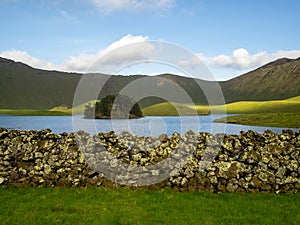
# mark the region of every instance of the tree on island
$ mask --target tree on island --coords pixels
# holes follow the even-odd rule
[[[98,119],[121,118],[139,118],[143,117],[143,115],[139,105],[127,96],[123,95],[108,95],[99,101],[98,101],[93,105],[89,104],[85,106],[84,117],[84,118],[91,119]]]

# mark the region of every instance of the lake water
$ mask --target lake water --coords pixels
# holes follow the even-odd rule
[[[281,133],[284,128],[264,127],[251,126],[217,123],[213,123],[212,120],[226,116],[224,115],[194,116],[172,117],[146,117],[139,119],[93,120],[82,119],[82,115],[70,116],[12,116],[0,115],[0,127],[9,129],[30,130],[39,130],[48,128],[57,133],[67,132],[69,133],[74,131],[83,130],[91,134],[94,134],[100,132],[108,132],[113,130],[118,133],[122,131],[128,131],[136,135],[145,136],[156,136],[166,132],[170,136],[174,131],[182,134],[191,129],[196,132],[224,133],[229,134],[239,134],[241,130],[245,131],[250,130],[254,130],[259,132],[263,132],[266,130],[271,130],[277,133]],[[296,131],[300,129],[292,129]]]

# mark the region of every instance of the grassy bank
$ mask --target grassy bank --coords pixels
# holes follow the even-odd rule
[[[224,106],[212,106],[198,105],[192,106],[185,104],[173,103],[161,103],[147,107],[142,110],[145,116],[149,116],[166,115],[164,116],[173,115],[179,115],[175,108],[179,109],[181,115],[206,114],[210,112],[220,114],[218,113],[239,114],[267,113],[295,113],[300,112],[300,96],[284,100],[264,101],[243,101],[232,103],[227,104]]]
[[[0,112],[0,114],[16,116],[65,116],[72,115],[72,114],[68,112],[56,111],[38,110],[17,110],[1,109]]]
[[[243,114],[264,113],[287,113],[300,112],[300,96],[295,98],[288,99],[284,100],[268,101],[257,102],[253,101],[245,102],[244,101],[227,104],[226,103],[226,107],[227,113],[232,114]]]
[[[142,109],[143,115],[148,116],[171,116],[186,115],[184,116],[191,115],[205,115],[210,114],[208,106],[204,106],[200,108],[200,106],[197,107],[199,108],[195,108],[195,106],[191,106],[187,104],[164,102],[165,103],[161,103],[150,106]]]
[[[113,224],[300,224],[300,194],[292,195],[252,194],[226,193],[228,194],[196,193],[175,193],[167,191],[153,191],[118,189],[90,188],[86,189],[80,188],[22,188],[18,189],[14,188],[0,188],[0,203],[1,209],[0,218],[1,224]]]
[[[264,101],[244,101],[232,103],[227,104],[223,106],[192,105],[180,103],[174,103],[166,102],[153,105],[142,109],[143,115],[146,116],[162,116],[195,115],[206,115],[211,113],[220,114],[226,113],[229,114],[239,114],[282,113],[296,113],[300,112],[300,96],[284,100]],[[50,111],[30,110],[0,110],[0,114],[6,114],[20,116],[54,116],[78,114],[83,114],[86,104],[95,104],[96,100],[81,104],[71,109],[70,109],[59,106],[49,110]]]
[[[232,116],[227,117],[214,120],[214,122],[220,122],[236,124],[250,125],[257,126],[281,127],[290,128],[300,128],[300,113],[262,113],[258,114],[248,114]]]

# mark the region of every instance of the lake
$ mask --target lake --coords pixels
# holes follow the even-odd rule
[[[213,123],[212,120],[226,116],[224,115],[194,116],[170,117],[146,117],[138,119],[93,120],[83,119],[83,115],[69,116],[16,116],[0,115],[0,127],[9,129],[28,130],[39,130],[48,128],[57,133],[67,132],[69,133],[74,131],[83,130],[91,134],[102,132],[108,132],[113,130],[117,133],[124,131],[128,131],[136,135],[145,136],[156,136],[165,133],[169,135],[175,132],[181,133],[182,134],[191,129],[196,132],[224,133],[229,134],[239,134],[241,130],[245,131],[250,130],[254,130],[259,132],[263,132],[266,130],[271,130],[274,132],[279,133],[286,128],[263,127],[239,125],[233,124]],[[291,129],[296,130],[300,129]]]

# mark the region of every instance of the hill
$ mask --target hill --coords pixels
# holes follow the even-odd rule
[[[276,100],[285,99],[300,95],[300,57],[297,59],[291,59],[283,58],[267,64],[255,70],[245,74],[224,82],[221,82],[222,89],[226,100],[226,102],[248,101],[253,101]]]
[[[42,70],[33,68],[25,64],[2,58],[0,58],[0,109],[32,109],[47,110],[61,105],[72,106],[75,90],[82,76],[89,76],[92,81],[89,88],[97,88],[98,83],[106,81],[98,97],[100,99],[109,94],[116,94],[127,85],[140,78],[144,78],[148,90],[155,90],[155,94],[159,95],[167,92],[171,98],[167,100],[178,103],[186,103],[186,99],[178,93],[176,86],[182,87],[196,104],[203,105],[207,105],[207,100],[199,85],[207,90],[216,91],[216,82],[188,78],[171,74],[162,74],[157,76],[151,77],[144,75],[125,76],[117,75],[91,74],[68,73],[64,72]],[[296,59],[281,59],[270,63],[246,74],[227,81],[219,82],[227,103],[239,101],[259,101],[283,99],[300,96],[300,58]],[[164,99],[153,97],[147,97],[138,103],[142,108],[167,101]],[[139,96],[145,95],[145,88],[136,88],[135,93]],[[79,104],[95,99],[83,98],[77,103]]]
[[[6,59],[0,58],[0,109],[49,109],[63,105],[72,106],[75,92],[80,79],[84,76],[88,76],[90,81],[89,88],[91,89],[98,88],[99,83],[104,84],[99,94],[98,99],[105,97],[106,95],[119,93],[125,86],[140,78],[145,78],[144,83],[149,91],[156,89],[155,94],[162,95],[167,92],[175,101],[182,102],[186,101],[183,97],[178,95],[176,89],[176,85],[178,85],[188,92],[193,101],[199,104],[207,104],[206,99],[202,91],[196,82],[203,82],[206,87],[206,83],[216,85],[212,82],[202,81],[174,75],[167,74],[151,77],[144,75],[125,76],[117,75],[91,74],[68,73],[64,72],[42,70],[33,68],[25,64]],[[142,100],[139,104],[143,107],[151,105],[165,101],[165,100],[154,97],[150,97]],[[134,91],[138,96],[144,94],[145,88],[138,88]],[[95,99],[85,98],[85,95],[79,102],[79,104]]]
[[[66,73],[55,71],[48,71],[35,69],[22,63],[15,62],[11,60],[0,58],[0,108],[5,109],[47,109],[64,104],[71,105],[76,87],[81,75],[74,73]]]

